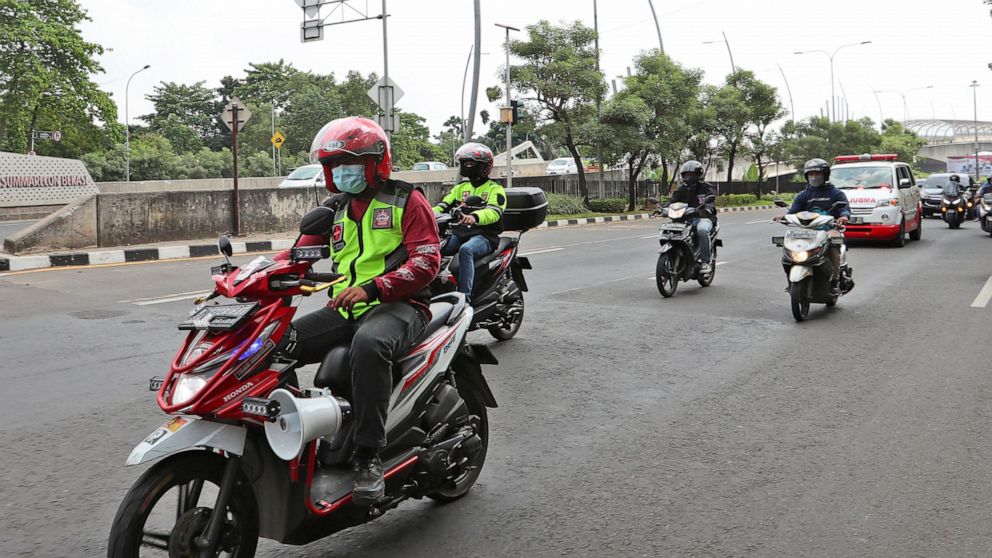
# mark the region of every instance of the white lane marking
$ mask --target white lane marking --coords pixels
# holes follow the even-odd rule
[[[567,293],[588,288],[590,288],[605,284],[639,278],[644,276],[644,274],[640,274],[636,275],[624,277],[602,282],[592,285],[582,286],[564,290],[551,293],[551,296]],[[649,277],[653,278],[655,274],[651,273]]]
[[[990,277],[985,284],[971,305],[974,308],[985,308],[992,297],[992,277]]]
[[[750,225],[764,223],[769,223],[774,222],[770,219],[764,219],[760,220],[750,221],[745,223],[746,225]]]
[[[128,303],[140,305],[155,304],[163,302],[170,302],[174,300],[182,300],[195,298],[199,296],[210,294],[211,291],[205,291],[199,290],[197,291],[192,291],[175,293],[153,297],[130,299],[116,301],[119,303]]]
[[[529,256],[537,254],[548,253],[563,250],[563,248],[559,247],[553,247],[551,248],[539,249],[537,250],[519,253],[518,256]]]
[[[649,234],[651,235],[646,235],[639,237],[644,239],[657,238],[658,236],[658,234]]]

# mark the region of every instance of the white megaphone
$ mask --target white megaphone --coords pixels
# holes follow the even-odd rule
[[[300,456],[306,444],[319,437],[332,437],[338,433],[346,415],[350,413],[350,405],[347,401],[324,392],[316,397],[298,398],[285,389],[276,389],[268,398],[279,403],[280,411],[274,422],[265,422],[264,429],[267,440],[274,453],[283,460],[290,461]]]

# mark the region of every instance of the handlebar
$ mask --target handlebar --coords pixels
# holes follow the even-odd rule
[[[332,283],[343,277],[343,275],[335,273],[324,273],[311,271],[307,271],[304,276],[304,279],[320,283]]]

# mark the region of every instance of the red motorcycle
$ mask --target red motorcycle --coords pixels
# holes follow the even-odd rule
[[[119,507],[109,536],[108,557],[131,557],[159,552],[172,557],[253,556],[259,536],[298,546],[373,519],[407,499],[427,497],[446,503],[466,495],[481,472],[488,448],[487,407],[497,407],[479,364],[498,364],[488,347],[465,342],[473,312],[458,292],[433,298],[431,322],[413,348],[393,365],[394,384],[386,426],[388,444],[382,453],[386,495],[371,507],[357,507],[351,501],[354,420],[351,416],[351,376],[348,345],[333,347],[319,366],[310,389],[299,388],[295,362],[281,355],[278,346],[296,312],[298,297],[320,292],[343,278],[311,270],[313,263],[329,256],[329,246],[297,246],[299,236],[285,261],[273,261],[261,256],[241,269],[228,262],[211,269],[215,288],[179,327],[190,331],[165,378],[151,378],[150,389],[157,392],[157,405],[172,417],[134,448],[125,463],[130,466],[161,459],[136,480]],[[301,234],[326,234],[330,229],[334,212],[320,206],[303,217]],[[221,236],[219,246],[226,259],[233,253],[229,239]],[[218,304],[216,297],[231,299],[231,303]]]

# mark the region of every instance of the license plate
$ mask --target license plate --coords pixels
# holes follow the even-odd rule
[[[234,329],[242,324],[254,311],[260,305],[256,302],[251,303],[207,306],[201,308],[177,327],[181,330],[202,330],[225,331]]]
[[[851,217],[848,221],[852,224],[862,224],[863,222],[863,218],[861,217]]]
[[[675,232],[680,232],[684,230],[687,226],[687,225],[683,223],[665,223],[660,226],[660,230],[664,231]]]

